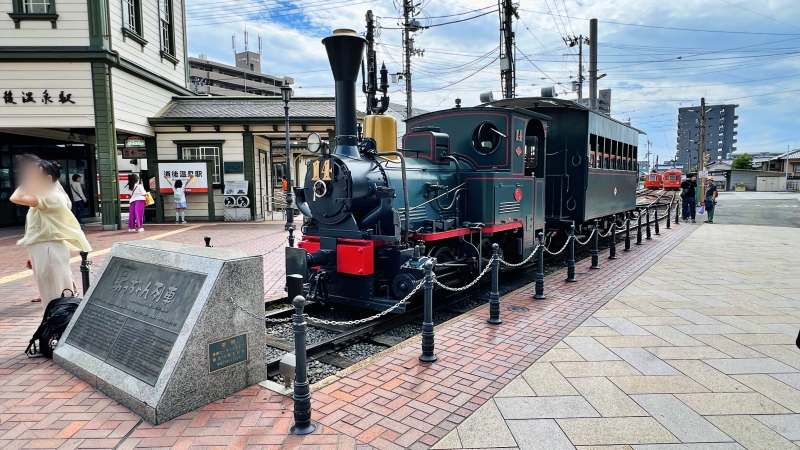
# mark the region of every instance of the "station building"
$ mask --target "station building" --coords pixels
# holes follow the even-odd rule
[[[256,220],[283,219],[285,196],[281,188],[282,177],[286,174],[286,137],[284,102],[280,99],[256,96],[240,97],[217,97],[196,96],[173,98],[164,110],[148,120],[157,135],[148,139],[147,162],[151,172],[161,178],[163,170],[159,166],[159,161],[195,159],[211,159],[213,163],[213,196],[187,195],[187,220],[223,220],[225,211],[223,187],[226,181],[248,181],[250,217]],[[309,134],[316,132],[325,140],[333,140],[335,116],[335,102],[332,98],[299,98],[290,100],[290,142],[292,182],[299,186],[305,178],[308,161],[318,155],[308,152],[306,141]],[[157,220],[170,221],[174,211],[171,193],[167,193],[157,198]]]
[[[88,215],[102,215],[103,229],[119,229],[120,208],[117,159],[118,145],[155,135],[147,118],[157,115],[175,95],[192,95],[187,86],[186,42],[184,2],[180,0],[121,0],[0,0],[1,9],[8,13],[0,17],[0,89],[3,93],[3,101],[0,105],[0,225],[24,223],[23,209],[7,200],[17,181],[12,165],[14,154],[35,153],[41,157],[59,161],[65,169],[65,178],[77,173],[83,176],[84,191],[94,202],[88,206]]]
[[[18,181],[13,156],[27,152],[61,163],[65,170],[61,181],[66,185],[73,174],[80,174],[89,203],[86,216],[101,217],[103,230],[120,229],[121,216],[120,187],[127,171],[139,172],[144,179],[162,180],[158,173],[158,160],[209,159],[214,162],[212,202],[208,197],[189,195],[188,219],[221,220],[223,180],[250,181],[250,219],[270,219],[270,213],[281,209],[282,194],[279,183],[285,170],[284,106],[279,91],[291,78],[261,80],[270,86],[272,97],[250,96],[246,98],[201,96],[189,89],[192,71],[186,54],[185,5],[184,0],[88,0],[0,0],[4,14],[0,19],[0,127],[0,226],[24,224],[26,209],[8,201]],[[293,99],[290,103],[292,157],[297,171],[293,180],[301,180],[309,154],[305,149],[305,138],[314,130],[325,138],[334,128],[334,100],[330,99]],[[149,219],[162,219],[172,213],[171,196],[159,196]],[[138,164],[130,164],[133,150],[140,156]]]

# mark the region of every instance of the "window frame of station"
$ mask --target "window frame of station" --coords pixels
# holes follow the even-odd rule
[[[638,155],[638,147],[633,145],[614,140],[593,134],[590,134],[589,141],[589,168],[600,169],[630,171],[636,171],[636,163]],[[605,152],[608,147],[611,151]],[[597,156],[602,154],[602,158]]]
[[[176,51],[175,47],[174,6],[173,0],[158,0],[157,6],[158,8],[158,29],[160,46],[159,47],[161,57],[176,65],[180,62],[175,55]]]
[[[122,21],[122,31],[125,38],[129,38],[144,47],[148,42],[144,37],[143,29],[141,0],[120,0]],[[130,23],[129,22],[130,8],[134,9],[134,14],[133,29],[129,27]]]
[[[218,168],[219,181],[218,183],[213,179],[217,173],[212,173],[212,188],[222,188],[224,185],[224,151],[223,147],[226,140],[202,140],[200,141],[173,141],[177,146],[177,152],[178,160],[193,161],[212,161],[212,165],[216,171]],[[188,158],[184,157],[184,149],[189,148],[203,148],[201,147],[219,148],[219,163],[218,167],[213,157],[197,158]]]
[[[42,0],[37,2],[37,4],[46,4],[48,7],[48,11],[43,13],[29,12],[25,12],[26,4],[32,3],[32,0],[12,0],[12,12],[8,13],[8,16],[14,21],[16,30],[20,28],[20,21],[26,20],[47,21],[51,22],[52,29],[57,29],[56,22],[59,16],[57,13],[55,0]]]

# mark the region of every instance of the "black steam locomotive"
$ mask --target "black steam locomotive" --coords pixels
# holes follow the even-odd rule
[[[303,186],[294,188],[298,208],[305,217],[299,248],[286,249],[287,272],[304,275],[307,296],[321,301],[383,311],[405,297],[424,277],[423,263],[433,259],[438,280],[459,279],[478,273],[490,258],[492,243],[499,243],[502,259],[516,263],[528,257],[535,247],[535,235],[540,231],[561,229],[631,210],[635,207],[638,130],[574,103],[553,98],[518,98],[424,114],[408,120],[402,150],[395,150],[396,136],[385,132],[388,116],[369,116],[385,125],[367,127],[363,138],[357,136],[356,83],[366,40],[349,30],[340,30],[324,39],[336,86],[336,145],[332,152],[322,154],[310,164]]]

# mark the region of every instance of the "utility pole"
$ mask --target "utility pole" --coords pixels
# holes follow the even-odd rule
[[[590,110],[595,111],[597,110],[597,78],[598,38],[598,19],[590,19],[590,34],[589,38],[590,52],[589,75],[590,103]]]
[[[411,35],[411,24],[410,17],[413,11],[413,7],[412,0],[403,0],[403,15],[404,19],[403,32],[403,43],[405,60],[404,62],[405,66],[406,100],[406,120],[410,119],[412,116],[412,90],[411,67],[411,58],[413,42]]]
[[[574,36],[563,39],[566,45],[573,47],[578,44],[579,55],[578,62],[577,90],[578,94],[578,99],[581,100],[582,98],[582,86],[584,79],[583,75],[582,52],[582,48],[584,44],[590,44],[590,40],[581,35],[577,37]]]
[[[378,84],[378,74],[376,53],[374,50],[375,31],[376,25],[374,16],[372,11],[368,10],[366,16],[366,39],[367,43],[366,56],[366,72],[364,62],[362,59],[362,90],[366,97],[366,110],[367,114],[382,114],[387,110],[389,105],[388,88],[388,72],[384,63],[380,71],[380,87]],[[380,91],[383,95],[379,102],[376,94]]]
[[[698,146],[698,168],[699,178],[701,185],[701,194],[700,201],[705,200],[705,176],[704,172],[705,164],[706,136],[705,113],[706,113],[705,106],[705,97],[701,98],[700,117],[700,134]]]
[[[646,155],[648,159],[648,169],[651,173],[652,171],[652,167],[650,158],[651,154],[650,150],[651,146],[651,141],[647,140],[646,145],[647,143],[647,150]]]
[[[513,30],[513,17],[520,18],[515,6],[512,4],[512,0],[502,0],[502,6],[500,12],[501,17],[500,38],[500,52],[501,84],[502,90],[505,98],[514,98],[515,84],[515,71],[514,42],[515,34]]]

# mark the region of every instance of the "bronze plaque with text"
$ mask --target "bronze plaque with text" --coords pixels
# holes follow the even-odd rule
[[[154,386],[206,278],[205,274],[185,271],[159,265],[112,257],[82,312],[76,320],[66,342],[143,381]]]

